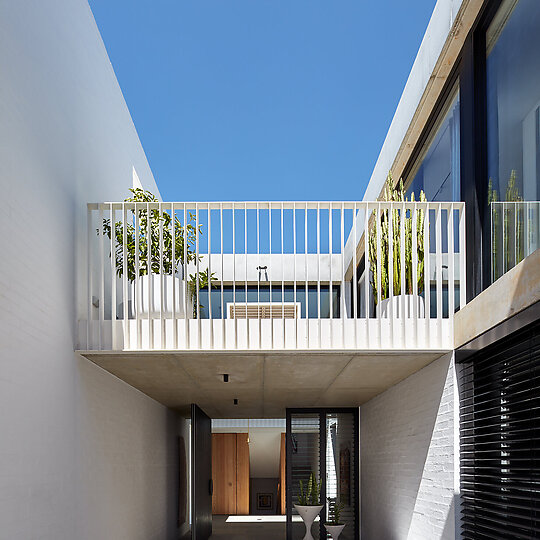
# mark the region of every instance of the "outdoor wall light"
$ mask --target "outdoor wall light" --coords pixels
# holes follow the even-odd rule
[[[233,401],[234,405],[238,405],[238,399],[236,398],[235,397]]]

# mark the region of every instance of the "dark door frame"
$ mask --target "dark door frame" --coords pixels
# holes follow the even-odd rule
[[[295,414],[319,414],[319,469],[321,473],[321,501],[324,506],[322,512],[324,516],[326,510],[326,475],[321,471],[326,471],[326,414],[339,413],[352,413],[354,421],[354,458],[353,462],[355,501],[354,507],[355,515],[355,540],[359,540],[360,535],[359,518],[360,485],[359,466],[359,411],[358,407],[344,408],[286,408],[286,510],[287,540],[292,540],[292,464],[291,460],[292,450],[291,430],[292,426],[291,416]],[[326,538],[326,532],[324,526],[324,519],[320,519],[320,539]]]

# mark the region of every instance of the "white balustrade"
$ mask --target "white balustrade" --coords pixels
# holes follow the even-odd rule
[[[143,203],[123,202],[88,204],[87,287],[84,312],[79,317],[79,349],[86,350],[368,350],[452,349],[454,311],[465,305],[465,208],[463,203],[394,202],[289,202]],[[207,277],[212,276],[210,292]]]

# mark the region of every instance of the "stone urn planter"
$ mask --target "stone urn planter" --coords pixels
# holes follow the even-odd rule
[[[345,526],[345,524],[325,524],[325,527],[327,531],[331,536],[333,540],[337,540],[339,536],[343,530]]]
[[[382,300],[377,307],[377,315],[381,318],[385,318],[390,316],[390,306],[392,306],[392,313],[395,318],[412,318],[414,315],[414,307],[416,303],[416,311],[417,317],[422,318],[424,317],[425,310],[423,297],[418,295],[404,295],[404,314],[401,313],[403,300],[402,301],[403,295],[398,295]]]
[[[303,540],[314,540],[314,539],[311,533],[312,524],[321,511],[324,505],[315,505],[305,506],[294,504],[294,506],[298,513],[301,517],[306,527],[306,533]]]

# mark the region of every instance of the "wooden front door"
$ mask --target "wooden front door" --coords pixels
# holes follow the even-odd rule
[[[213,487],[212,510],[213,514],[232,514],[242,515],[249,514],[249,446],[247,442],[247,433],[212,433],[212,469]]]

